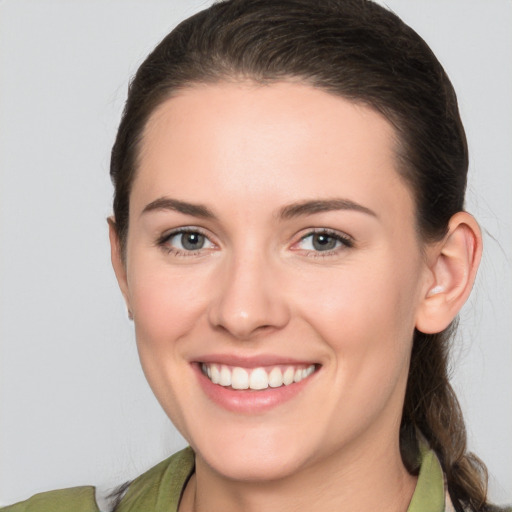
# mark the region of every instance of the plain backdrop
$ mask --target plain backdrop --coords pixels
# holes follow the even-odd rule
[[[129,79],[147,53],[177,22],[210,3],[196,0],[86,0],[0,0],[0,499],[0,505],[16,501],[44,490],[86,484],[96,485],[101,492],[135,476],[185,444],[161,410],[144,380],[137,358],[133,331],[110,267],[106,217],[111,213],[112,191],[108,175],[109,155]],[[445,66],[457,90],[470,145],[471,161],[467,208],[477,216],[485,233],[485,255],[472,298],[461,314],[462,327],[453,351],[453,379],[467,419],[470,446],[487,462],[491,476],[491,497],[500,502],[512,502],[512,134],[512,4],[511,0],[388,0],[387,4],[424,37]]]

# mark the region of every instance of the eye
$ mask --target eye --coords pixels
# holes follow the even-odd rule
[[[216,246],[211,242],[207,236],[199,231],[191,229],[180,229],[179,231],[175,231],[165,235],[158,243],[160,245],[165,248],[170,252],[179,255],[186,253],[193,253],[205,249],[210,249]]]
[[[302,237],[295,247],[300,250],[312,252],[330,252],[335,251],[344,247],[353,247],[353,240],[347,236],[340,233],[326,230],[320,230],[308,234]]]

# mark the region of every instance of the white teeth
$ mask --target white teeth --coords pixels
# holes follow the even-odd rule
[[[239,389],[241,390],[249,388],[249,376],[248,372],[244,369],[239,367],[235,367],[232,371],[231,380],[232,380],[231,385],[234,389]]]
[[[293,367],[288,367],[285,371],[283,375],[283,385],[287,385],[291,384],[294,380],[294,372],[295,374]],[[312,364],[313,369],[314,371],[314,367]]]
[[[201,364],[201,371],[215,384],[239,390],[251,389],[254,390],[263,390],[269,387],[276,388],[299,382],[315,372],[315,365],[313,364],[306,368],[296,368],[289,366],[283,371],[283,367],[275,366],[269,371],[261,367],[250,370],[239,367],[230,367],[225,365],[213,364]]]
[[[269,377],[266,371],[262,368],[255,368],[251,373],[249,381],[249,388],[255,390],[259,390],[268,388],[269,384]]]
[[[283,375],[281,369],[278,367],[274,367],[271,371],[269,375],[269,386],[273,388],[279,387],[283,385]]]
[[[220,380],[220,373],[219,369],[217,365],[211,365],[211,381],[215,384],[219,384]]]
[[[222,366],[220,371],[220,375],[219,384],[222,386],[228,386],[232,385],[232,376],[230,370],[226,366]]]

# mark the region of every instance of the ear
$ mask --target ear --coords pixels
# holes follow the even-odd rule
[[[478,224],[472,216],[465,212],[459,212],[450,219],[447,234],[440,243],[430,245],[427,251],[428,264],[430,272],[423,291],[423,297],[416,314],[416,327],[419,331],[429,334],[441,332],[451,323],[469,296],[475,279],[482,252],[482,238]]]
[[[129,318],[132,319],[131,307],[129,297],[126,267],[122,252],[121,245],[114,217],[109,217],[107,220],[109,228],[109,235],[111,251],[111,261],[120,289],[125,301],[128,311]]]

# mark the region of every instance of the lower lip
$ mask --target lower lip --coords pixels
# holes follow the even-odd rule
[[[318,370],[306,378],[299,382],[281,386],[277,388],[269,388],[262,390],[235,390],[230,387],[225,387],[214,383],[206,376],[202,372],[199,364],[193,364],[194,369],[202,388],[205,393],[212,401],[226,410],[239,413],[251,414],[261,413],[283,404],[291,400],[304,390],[307,385],[311,383],[312,379],[316,374]]]

